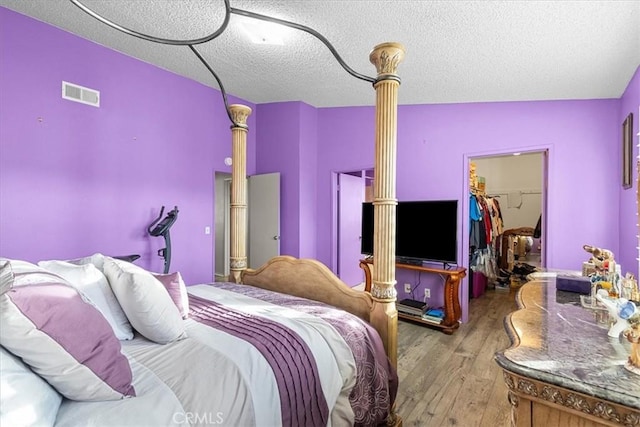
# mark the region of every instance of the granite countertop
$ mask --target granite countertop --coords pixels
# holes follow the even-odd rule
[[[623,337],[616,339],[608,337],[606,328],[596,323],[594,312],[581,306],[578,294],[556,290],[555,278],[543,278],[527,283],[519,290],[517,300],[521,309],[512,313],[505,318],[505,326],[512,342],[512,347],[495,354],[495,360],[503,368],[514,373],[640,410],[640,377],[624,368],[630,352],[630,343]]]

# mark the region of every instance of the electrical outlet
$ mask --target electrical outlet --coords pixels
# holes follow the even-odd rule
[[[404,292],[407,293],[411,293],[411,284],[409,283],[405,283],[404,286]]]
[[[424,294],[425,298],[430,298],[430,289],[426,288],[425,287]]]

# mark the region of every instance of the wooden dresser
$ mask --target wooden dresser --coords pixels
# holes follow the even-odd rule
[[[629,372],[624,366],[628,358],[630,345],[624,338],[616,339],[607,337],[607,329],[596,324],[593,313],[580,306],[579,295],[556,290],[554,278],[530,281],[520,289],[517,295],[517,302],[520,309],[505,318],[505,327],[512,343],[511,347],[495,354],[495,360],[503,370],[503,376],[508,388],[508,399],[511,405],[511,425],[516,426],[640,426],[640,376]]]

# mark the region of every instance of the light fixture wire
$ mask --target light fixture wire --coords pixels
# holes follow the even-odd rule
[[[221,92],[223,99],[224,106],[228,117],[234,127],[240,127],[247,128],[247,125],[238,123],[234,120],[229,107],[227,96],[225,89],[221,80],[208,63],[196,49],[193,45],[188,45],[189,47],[196,56],[203,64],[213,76],[217,82]]]
[[[224,0],[225,10],[225,16],[223,21],[219,28],[209,35],[199,38],[187,40],[161,38],[139,32],[118,24],[100,15],[85,5],[79,0],[69,0],[75,5],[90,16],[103,23],[117,30],[134,37],[153,42],[162,44],[182,46],[188,46],[191,50],[213,76],[217,83],[221,91],[225,108],[228,116],[234,127],[246,127],[246,125],[239,124],[233,118],[228,104],[227,95],[221,80],[208,63],[196,49],[193,45],[203,44],[216,38],[226,30],[232,13],[238,15],[269,22],[274,23],[296,29],[307,33],[315,37],[319,40],[326,46],[343,69],[355,78],[375,84],[376,78],[365,75],[357,72],[348,66],[331,43],[321,34],[315,30],[304,25],[289,21],[236,8],[230,7],[230,0]]]
[[[161,38],[142,33],[120,25],[100,15],[82,3],[78,0],[69,0],[75,5],[94,18],[115,29],[135,37],[158,43],[172,45],[192,45],[204,43],[214,39],[223,33],[229,22],[231,10],[229,2],[231,0],[224,0],[225,6],[225,17],[223,22],[219,28],[208,36],[190,40],[185,40]]]
[[[231,7],[229,12],[239,15],[274,23],[281,25],[290,27],[305,32],[312,35],[322,42],[330,51],[338,62],[348,73],[357,78],[371,83],[375,83],[376,79],[359,73],[350,68],[341,57],[337,51],[329,41],[321,34],[315,30],[309,27],[289,21],[273,17],[252,12]]]

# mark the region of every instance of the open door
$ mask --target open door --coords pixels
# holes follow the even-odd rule
[[[361,176],[357,176],[341,172],[338,176],[338,275],[342,281],[351,286],[355,286],[363,282],[363,272],[359,265],[359,261],[361,257],[361,237],[362,205],[365,193],[365,179]]]
[[[272,257],[280,255],[280,177],[278,173],[250,176],[247,184],[248,198],[248,262],[249,268],[257,268]],[[227,281],[230,273],[230,218],[231,174],[216,171],[215,178],[215,247],[215,281]]]
[[[273,257],[280,255],[280,173],[271,173],[251,176],[248,179],[248,267],[254,269],[261,266]]]

